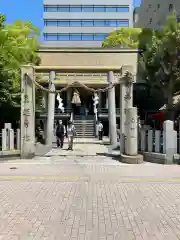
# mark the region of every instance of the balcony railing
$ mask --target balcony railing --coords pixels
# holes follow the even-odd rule
[[[55,114],[59,114],[64,115],[71,114],[72,110],[72,108],[65,108],[63,113],[60,109],[56,108],[55,109]],[[40,114],[47,114],[48,112],[48,110],[46,109],[37,109],[36,112]]]
[[[56,108],[55,111],[55,115],[63,115],[61,116],[67,115],[71,115],[72,111],[73,112],[72,108],[66,108],[65,107],[64,112],[63,114],[61,110]],[[106,108],[98,108],[98,114],[107,115],[108,115],[108,109]],[[35,111],[41,115],[47,115],[47,110],[45,109],[38,109]],[[116,114],[119,115],[120,113],[120,108],[116,108]]]

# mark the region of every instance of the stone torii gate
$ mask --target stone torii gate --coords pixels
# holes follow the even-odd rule
[[[142,162],[142,156],[138,155],[137,142],[137,109],[133,107],[133,84],[132,71],[133,71],[131,66],[114,67],[92,66],[80,66],[82,67],[74,66],[70,66],[68,67],[63,67],[63,72],[64,71],[73,71],[77,70],[82,71],[91,71],[95,72],[98,71],[102,71],[107,73],[107,78],[109,85],[113,86],[108,88],[108,104],[110,140],[111,144],[114,145],[117,143],[116,120],[115,93],[115,89],[113,85],[114,82],[114,72],[120,71],[121,75],[117,84],[120,84],[120,139],[121,157],[122,161],[132,163],[137,163]],[[45,66],[29,66],[23,66],[21,70],[21,158],[30,158],[34,157],[35,153],[35,92],[36,72],[39,70],[43,70],[49,68]],[[54,101],[52,98],[56,93],[49,92],[50,98],[49,96],[48,119],[48,127],[47,125],[48,133],[46,133],[51,135],[53,131],[54,113],[54,106],[52,106]],[[54,90],[55,72],[62,70],[60,67],[51,67],[50,72],[50,90]],[[49,145],[53,141],[49,135]]]

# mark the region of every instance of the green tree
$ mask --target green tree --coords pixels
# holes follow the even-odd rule
[[[163,28],[158,36],[154,32],[153,35],[152,40],[150,44],[149,43],[147,49],[142,55],[141,61],[142,71],[144,77],[151,88],[155,87],[160,89],[163,93],[166,103],[167,108],[166,115],[166,119],[173,119],[173,97],[176,92],[180,89],[180,23],[177,22],[177,18],[176,13],[174,13],[168,17]]]
[[[138,48],[144,51],[139,55],[138,70],[138,74],[141,79],[145,80],[147,96],[152,99],[153,96],[159,92],[159,95],[161,95],[167,105],[167,114],[166,119],[173,119],[173,110],[172,112],[173,104],[173,98],[174,94],[180,90],[180,23],[177,22],[177,17],[176,13],[174,13],[168,17],[164,25],[164,26],[161,30],[141,29],[130,29],[132,28],[122,29],[118,30],[111,33],[109,35],[103,42],[102,47],[123,47]]]
[[[8,109],[19,106],[20,100],[20,83],[20,69],[21,65],[30,63],[39,64],[40,60],[37,54],[37,51],[39,47],[38,38],[39,34],[39,30],[30,22],[24,22],[19,20],[11,24],[5,24],[5,16],[0,15],[0,111],[5,114],[4,118],[8,118],[6,113],[8,113]],[[3,117],[1,113],[1,120]]]
[[[152,29],[130,28],[122,28],[118,30],[116,30],[114,31],[109,34],[107,38],[103,41],[102,46],[104,48],[114,47],[125,48],[138,48],[142,50],[145,50],[147,43],[151,40],[153,33]]]
[[[158,35],[156,36],[160,37],[160,33],[151,29],[145,28],[146,29],[136,28],[122,28],[120,29],[115,31],[109,34],[109,35],[104,41],[102,45],[102,47],[106,48],[110,47],[123,48],[138,48],[142,51],[143,51],[139,56],[139,60],[138,69],[138,77],[144,80],[146,79],[147,80],[147,71],[146,73],[147,68],[145,68],[146,61],[144,62],[145,57],[144,53],[147,49],[149,47],[148,44],[152,44],[152,39],[153,35]],[[143,84],[140,84],[136,85],[136,89],[134,97],[134,102],[138,107],[141,111],[141,109],[146,110],[152,110],[153,106],[157,106],[158,108],[157,99],[159,100],[159,96],[163,96],[162,95],[160,91],[162,90],[156,88],[152,88],[150,84],[150,81],[145,81]],[[158,101],[159,103],[159,107],[161,107],[161,105],[162,101]],[[157,95],[157,98],[153,96]]]
[[[138,28],[122,28],[118,30],[116,30],[110,33],[108,37],[103,41],[102,46],[103,48],[114,47],[118,47],[125,48],[129,47],[134,48],[138,48],[139,44],[139,39],[138,41],[139,36],[142,31],[142,29]]]

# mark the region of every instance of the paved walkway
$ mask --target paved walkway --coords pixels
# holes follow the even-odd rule
[[[95,155],[95,154],[108,149],[106,147],[97,143],[91,144],[91,148],[86,149],[86,143],[80,143],[76,145],[77,152],[81,151],[84,155],[73,155],[65,156],[60,154],[63,150],[53,150],[51,156],[47,157],[37,157],[32,160],[18,160],[0,163],[0,239],[7,240],[84,240],[176,240],[180,239],[180,166],[176,165],[158,165],[149,163],[145,163],[140,165],[128,165],[120,163],[106,154]],[[87,155],[89,152],[94,155]]]
[[[68,144],[67,139],[65,139],[65,143],[63,149],[58,148],[56,147],[46,154],[46,156],[89,156],[104,155],[108,153],[108,147],[103,144],[107,142],[107,140],[106,138],[103,142],[98,140],[94,138],[93,139],[85,138],[75,138],[74,141],[73,151],[68,151]]]

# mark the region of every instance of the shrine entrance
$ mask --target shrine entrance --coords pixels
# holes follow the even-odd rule
[[[72,106],[73,114],[75,115],[79,115],[84,117],[85,116],[87,117],[89,115],[94,115],[94,109],[93,102],[94,104],[93,97],[93,93],[86,90],[81,87],[74,89],[73,93],[74,92],[76,91],[78,94],[79,102],[74,102],[73,100],[74,95],[72,98]]]
[[[115,94],[115,86],[120,84],[120,110],[121,148],[121,152],[124,153],[125,139],[125,131],[126,109],[132,108],[132,84],[135,82],[134,75],[136,75],[138,50],[98,50],[90,49],[74,50],[70,49],[66,50],[55,50],[43,49],[39,55],[42,61],[40,66],[23,66],[21,70],[21,158],[32,158],[35,154],[35,87],[48,94],[48,102],[46,132],[46,145],[52,148],[52,141],[54,129],[55,101],[56,95],[66,92],[71,88],[81,92],[79,95],[79,106],[83,104],[88,107],[90,112],[92,112],[92,96],[98,95],[103,92],[107,92],[108,102],[108,110],[109,132],[110,144],[114,146],[117,144],[116,115]],[[97,103],[93,105],[93,112],[96,117],[95,125],[97,121]],[[130,151],[137,152],[137,144],[133,144],[134,148],[128,148],[129,153]],[[126,137],[127,146],[131,146],[131,139]],[[45,79],[48,79],[49,87],[43,85]],[[134,111],[135,117],[135,124],[130,129],[136,128],[136,111]],[[67,97],[69,102],[73,103],[68,95]],[[60,84],[64,87],[56,88]],[[134,140],[136,142],[136,132]]]

